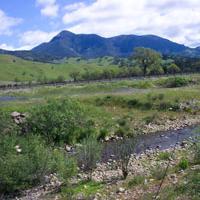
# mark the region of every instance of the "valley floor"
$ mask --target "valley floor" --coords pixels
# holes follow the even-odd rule
[[[0,91],[0,109],[9,113],[16,111],[23,113],[28,112],[31,107],[38,105],[42,105],[53,99],[59,102],[64,99],[68,99],[77,100],[84,108],[88,115],[94,122],[95,129],[105,133],[101,141],[108,142],[112,140],[118,141],[123,138],[139,135],[149,134],[162,131],[183,129],[185,127],[200,124],[200,75],[194,75],[190,76],[182,76],[163,78],[140,80],[131,80],[106,83],[100,83],[86,84],[52,87],[44,87],[14,91]],[[160,148],[148,150],[141,154],[132,156],[130,163],[129,162],[130,173],[126,180],[121,180],[121,172],[116,161],[112,159],[103,164],[99,164],[94,172],[92,181],[85,180],[87,174],[80,173],[73,179],[74,183],[71,192],[72,196],[69,196],[69,192],[66,187],[62,187],[60,193],[42,196],[45,191],[41,188],[41,199],[83,199],[108,200],[112,199],[127,200],[142,199],[146,200],[151,199],[171,200],[175,199],[180,200],[195,200],[200,198],[199,190],[200,178],[199,152],[196,152],[194,142],[187,141],[175,146],[163,151],[159,150]],[[31,197],[25,197],[20,200],[29,199]],[[159,187],[162,182],[162,186],[159,192]],[[40,199],[37,196],[32,199]]]

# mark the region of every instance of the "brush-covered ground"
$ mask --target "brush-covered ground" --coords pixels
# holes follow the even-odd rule
[[[190,125],[199,122],[200,96],[200,76],[198,75],[186,76],[173,76],[166,78],[161,78],[140,80],[120,81],[105,83],[97,83],[73,85],[54,87],[44,87],[14,91],[10,90],[0,92],[0,98],[10,97],[15,98],[14,101],[0,101],[1,109],[12,111],[25,112],[29,108],[35,105],[44,103],[51,99],[56,99],[57,101],[70,98],[77,100],[88,110],[89,114],[96,122],[97,126],[102,129],[106,128],[108,136],[116,134],[120,136],[131,136],[135,134],[140,134],[154,132],[161,130],[175,129],[186,125]],[[124,120],[124,124],[120,122]]]
[[[137,134],[149,134],[153,132],[178,129],[189,125],[200,124],[200,74],[190,76],[173,76],[166,78],[159,78],[139,80],[120,81],[105,83],[79,84],[55,87],[42,87],[30,89],[0,91],[0,129],[1,133],[0,148],[0,153],[3,157],[0,161],[1,166],[0,179],[3,183],[0,187],[0,193],[6,190],[6,194],[31,188],[38,187],[38,183],[43,184],[44,182],[42,177],[46,174],[56,174],[65,183],[57,190],[57,194],[42,196],[45,192],[42,185],[42,193],[39,193],[40,199],[143,199],[163,199],[199,199],[200,184],[199,169],[199,145],[195,146],[191,144],[176,148],[175,152],[171,149],[165,152],[155,151],[147,152],[143,155],[133,158],[129,164],[131,173],[127,176],[126,180],[122,180],[119,170],[119,165],[113,166],[117,163],[112,161],[104,165],[96,166],[93,172],[98,174],[98,168],[107,170],[111,173],[118,174],[117,179],[106,181],[93,178],[86,181],[80,171],[75,177],[71,177],[77,170],[75,163],[63,156],[63,145],[69,145],[76,146],[77,142],[82,144],[77,147],[84,147],[86,138],[91,137],[101,141],[107,141],[111,138],[133,137]],[[26,114],[27,120],[17,127],[12,125],[10,113],[15,111]],[[156,195],[168,164],[170,164],[161,189],[158,195]],[[26,196],[20,199],[26,199],[31,198]],[[38,194],[33,199],[39,199]]]

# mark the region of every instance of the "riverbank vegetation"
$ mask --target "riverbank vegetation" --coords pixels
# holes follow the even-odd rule
[[[144,193],[146,188],[148,192],[146,199],[155,195],[155,190],[147,189],[155,186],[157,188],[163,176],[159,177],[155,174],[157,168],[149,170],[148,176],[144,174],[133,175],[128,167],[131,160],[130,155],[136,141],[116,146],[116,155],[121,163],[117,168],[120,175],[115,184],[107,188],[107,181],[99,181],[93,178],[101,160],[102,144],[112,139],[116,140],[154,132],[180,128],[200,122],[199,116],[200,110],[200,78],[197,74],[190,76],[173,76],[165,78],[159,78],[139,80],[130,80],[117,82],[84,84],[56,87],[45,87],[15,91],[1,91],[0,97],[12,97],[17,99],[11,102],[0,102],[1,109],[0,120],[0,170],[0,192],[5,194],[16,194],[24,190],[51,182],[53,176],[55,188],[61,188],[60,199],[68,197],[76,197],[81,194],[87,198],[99,192],[101,197],[105,194],[109,195],[113,187],[117,196],[124,195],[127,190],[133,191],[139,187]],[[170,168],[170,172],[184,171],[189,187],[185,188],[183,183],[185,179],[180,174],[180,179],[178,193],[168,185],[164,185],[159,195],[165,196],[166,191],[170,191],[175,197],[183,194],[198,197],[198,170],[193,171],[192,167],[198,165],[199,155],[199,144],[196,144],[195,148],[186,150],[182,149],[177,155],[181,155],[174,168]],[[155,160],[161,162],[166,162],[171,159],[171,152],[163,153],[159,152]],[[21,112],[23,119],[15,118],[16,112],[11,116],[14,111]],[[190,159],[190,155],[195,155],[195,159]],[[179,181],[179,173],[177,177]]]

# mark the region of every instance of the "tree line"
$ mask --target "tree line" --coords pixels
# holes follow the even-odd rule
[[[70,77],[75,81],[86,80],[96,80],[105,79],[122,78],[138,76],[157,75],[172,74],[176,74],[181,72],[181,71],[180,67],[176,64],[175,63],[173,59],[163,59],[163,57],[160,53],[148,48],[139,47],[134,49],[133,55],[127,59],[123,58],[114,58],[112,64],[120,66],[118,67],[110,67],[92,70],[88,70],[86,67],[83,72],[77,71],[75,71],[75,70],[70,73]]]

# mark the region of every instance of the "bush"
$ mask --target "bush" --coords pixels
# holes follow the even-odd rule
[[[126,119],[120,119],[116,122],[118,122],[119,126],[125,126],[127,123]]]
[[[124,139],[121,141],[117,142],[113,144],[114,154],[119,162],[119,165],[121,168],[123,176],[123,180],[124,178],[125,180],[128,175],[129,171],[128,166],[131,156],[134,151],[136,142],[135,138],[132,138],[128,139]]]
[[[44,176],[52,173],[56,173],[65,179],[69,177],[73,174],[73,170],[72,166],[66,163],[65,157],[63,153],[59,151],[55,154],[53,153],[51,149],[47,147],[41,137],[32,135],[26,136],[18,136],[14,134],[12,135],[8,135],[0,136],[0,192],[5,193],[10,192],[14,192],[20,190],[26,189],[30,187],[38,185],[44,182]],[[64,177],[62,172],[67,170],[72,171],[65,176]]]
[[[102,128],[104,129],[101,129],[97,139],[99,141],[100,140],[104,140],[108,134],[108,130],[106,128]]]
[[[67,184],[68,183],[68,179],[77,173],[77,164],[76,160],[68,155],[66,155],[66,152],[63,152],[57,149],[54,149],[52,152],[52,170],[53,168],[55,172],[57,172],[59,177],[62,182]]]
[[[169,78],[164,80],[164,81],[160,83],[161,85],[161,86],[169,88],[183,87],[188,85],[190,82],[191,81],[187,78],[181,77],[172,77],[174,78]]]
[[[163,100],[165,96],[165,95],[161,93],[161,94],[158,95],[158,99],[161,100]]]
[[[128,135],[129,135],[129,127],[119,127],[115,132],[115,134],[119,137],[124,137]]]
[[[159,117],[157,113],[153,113],[153,114],[144,118],[143,119],[145,123],[145,124],[149,124],[155,122],[158,118],[159,120]]]
[[[101,153],[102,147],[100,143],[95,139],[97,138],[90,137],[90,138],[83,140],[83,141],[80,147],[78,148],[77,153],[77,157],[78,163],[82,170],[84,171],[88,171],[90,174],[90,180],[93,170],[96,166],[97,162],[99,161],[101,157]]]
[[[139,101],[140,100],[135,99],[131,99],[133,100],[129,100],[128,103],[127,101],[128,107],[133,108],[131,107],[136,107],[138,105]]]
[[[69,100],[57,101],[50,101],[44,105],[39,105],[30,110],[31,115],[27,120],[26,126],[30,132],[43,136],[45,140],[49,143],[57,144],[64,143],[74,143],[86,137],[95,132],[94,128],[94,122],[86,117],[85,109],[77,102],[73,100],[67,99]]]
[[[184,170],[188,168],[189,163],[187,159],[182,158],[179,163],[178,165],[179,169]]]
[[[18,129],[19,128],[15,125],[17,124],[14,124],[10,116],[11,115],[6,112],[1,110],[0,111],[0,135],[6,134],[10,132],[16,132]]]

